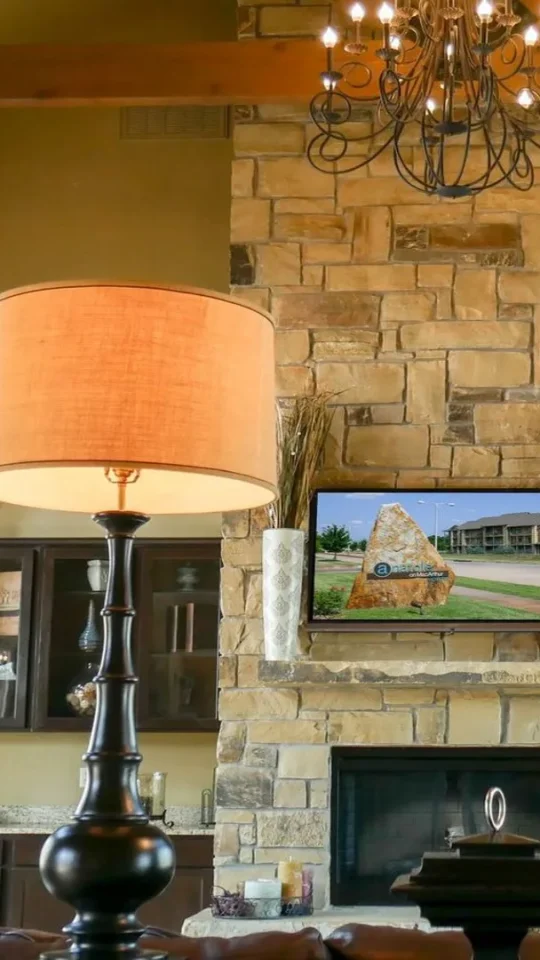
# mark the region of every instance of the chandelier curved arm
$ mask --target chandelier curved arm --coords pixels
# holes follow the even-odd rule
[[[441,41],[442,37],[440,26],[437,33],[435,29],[439,21],[437,14],[437,4],[431,0],[419,0],[417,10],[417,16],[421,26],[421,31],[424,36],[435,45]]]
[[[330,173],[352,172],[367,165],[391,146],[396,173],[415,190],[448,198],[463,198],[504,182],[524,192],[534,183],[534,168],[530,155],[531,148],[540,149],[540,67],[536,61],[540,35],[537,28],[529,25],[522,36],[513,30],[520,18],[512,9],[513,0],[408,0],[396,12],[388,1],[381,6],[382,46],[375,52],[382,62],[379,68],[362,55],[371,49],[362,37],[363,3],[355,2],[351,10],[354,31],[345,48],[351,56],[335,70],[334,49],[340,37],[331,24],[322,35],[326,50],[326,71],[321,76],[325,90],[312,98],[310,113],[316,132],[308,147],[308,158],[315,167]],[[403,149],[415,141],[415,129],[423,152],[423,165],[419,166],[417,151]],[[358,114],[357,105],[373,112],[366,125]],[[366,96],[376,81],[378,96]]]
[[[327,154],[327,149],[339,139],[335,132],[328,134],[321,132],[314,137],[308,145],[307,152],[308,159],[315,168],[322,171],[342,174],[352,173],[366,166],[379,156],[392,143],[393,133],[384,141],[380,144],[374,152],[351,159],[348,165],[341,164],[336,172],[336,165],[346,157],[348,147],[351,143],[344,138],[345,149],[339,148],[337,153]],[[329,163],[332,169],[329,171]]]

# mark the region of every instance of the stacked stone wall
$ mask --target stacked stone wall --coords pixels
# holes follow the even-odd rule
[[[261,105],[237,110],[232,188],[231,293],[272,310],[277,325],[277,395],[286,398],[322,390],[340,391],[319,480],[320,486],[376,489],[537,488],[540,468],[540,185],[523,194],[505,186],[465,201],[440,201],[411,190],[394,172],[391,154],[383,154],[367,169],[339,178],[314,171],[305,156],[306,145],[313,133],[306,105]],[[221,729],[218,746],[216,883],[231,888],[250,877],[273,876],[277,861],[291,854],[315,866],[318,903],[328,901],[329,819],[329,759],[332,744],[532,744],[540,742],[539,635],[485,632],[448,635],[430,632],[299,635],[303,658],[293,669],[264,663],[261,611],[261,538],[263,514],[229,516],[224,527],[220,702]],[[315,35],[327,19],[326,5],[284,2],[240,4],[240,36]],[[419,147],[412,138],[406,150],[410,159],[421,164]]]

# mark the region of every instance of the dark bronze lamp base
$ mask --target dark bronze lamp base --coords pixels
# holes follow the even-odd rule
[[[141,514],[122,512],[106,512],[93,517],[106,531],[110,564],[104,610],[104,645],[101,663],[96,679],[97,703],[88,750],[84,757],[88,767],[88,778],[82,799],[71,823],[58,829],[45,843],[40,858],[42,880],[51,894],[71,905],[76,912],[74,919],[64,930],[73,940],[73,946],[66,953],[49,953],[42,956],[67,960],[119,960],[145,956],[160,960],[167,954],[140,950],[137,942],[145,929],[135,916],[141,905],[161,893],[172,879],[175,865],[174,848],[164,831],[150,822],[143,809],[137,787],[137,773],[140,762],[135,725],[135,691],[137,680],[134,671],[131,648],[131,629],[135,612],[132,599],[132,549],[135,532],[149,519]]]

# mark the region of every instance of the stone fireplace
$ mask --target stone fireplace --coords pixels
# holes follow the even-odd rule
[[[490,781],[502,769],[502,759],[515,748],[516,763],[522,755],[521,745],[540,743],[540,669],[536,634],[460,634],[446,638],[407,634],[355,636],[332,635],[311,641],[315,655],[348,652],[348,660],[315,660],[310,651],[295,663],[267,663],[257,652],[224,655],[222,659],[221,726],[218,745],[217,818],[215,849],[215,883],[228,889],[237,889],[244,880],[274,876],[278,862],[290,856],[314,867],[315,904],[320,909],[340,901],[332,900],[331,871],[337,864],[335,849],[332,859],[331,811],[339,802],[332,759],[333,748],[356,747],[362,755],[365,747],[391,748],[395,766],[406,772],[411,757],[430,756],[434,747],[451,762],[455,748],[482,746]],[[243,618],[239,618],[239,643],[253,643]],[[403,660],[387,659],[389,650],[404,649]],[[532,770],[537,770],[537,751],[532,750]],[[506,745],[502,754],[487,748]],[[236,671],[225,674],[234,660]],[[420,660],[423,652],[432,658]],[[536,660],[522,661],[535,654]]]
[[[277,394],[284,399],[319,389],[340,392],[319,478],[320,487],[377,488],[538,487],[540,458],[540,185],[523,194],[504,186],[464,201],[440,201],[410,190],[394,173],[391,157],[383,154],[369,168],[338,179],[312,170],[304,154],[310,131],[307,104],[269,104],[237,109],[232,183],[231,292],[272,310],[277,325]],[[233,890],[247,878],[274,877],[277,861],[292,856],[314,867],[316,905],[331,903],[331,749],[370,746],[409,750],[477,746],[515,748],[540,743],[539,633],[418,633],[300,634],[300,659],[293,664],[265,663],[262,653],[261,536],[266,516],[257,512],[225,517],[223,546],[220,698],[215,855],[215,884]],[[327,6],[285,0],[276,5],[240,0],[240,36],[314,36],[327,21]]]
[[[423,851],[445,850],[452,839],[486,831],[484,799],[489,787],[500,786],[509,804],[504,830],[527,836],[540,836],[540,784],[538,751],[534,749],[458,747],[450,748],[416,747],[408,748],[336,747],[331,750],[332,775],[330,900],[334,905],[400,905],[401,901],[389,892],[394,879],[420,866]]]

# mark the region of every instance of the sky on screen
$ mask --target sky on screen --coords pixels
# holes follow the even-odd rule
[[[408,513],[420,526],[428,536],[435,533],[435,503],[438,503],[439,534],[453,525],[490,516],[497,516],[504,513],[527,512],[540,513],[540,492],[516,492],[484,491],[465,493],[438,490],[409,493],[394,491],[386,493],[373,492],[351,493],[320,493],[318,497],[317,530],[320,531],[330,524],[347,527],[352,539],[357,540],[368,538],[379,509],[384,504],[399,502]]]

